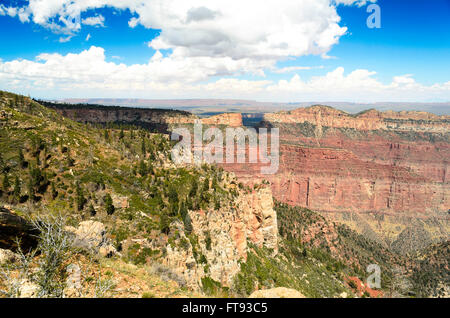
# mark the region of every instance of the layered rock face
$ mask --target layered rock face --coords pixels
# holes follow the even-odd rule
[[[360,130],[385,130],[408,131],[439,132],[448,133],[448,126],[450,122],[450,116],[439,116],[424,112],[410,111],[394,112],[394,111],[380,112],[372,109],[355,115],[351,115],[342,111],[326,106],[311,106],[313,107],[301,108],[287,112],[283,112],[267,114],[263,117],[265,121],[271,123],[302,123],[307,122],[318,126],[319,127],[348,128]]]
[[[99,106],[72,107],[69,105],[56,105],[50,106],[63,116],[81,122],[98,123],[102,124],[107,123],[125,123],[141,125],[148,128],[152,128],[164,131],[168,130],[169,126],[176,125],[193,124],[198,117],[190,113],[182,111],[155,109]],[[201,119],[201,122],[206,125],[226,125],[232,127],[237,127],[242,126],[242,115],[238,113],[225,113]]]
[[[226,114],[221,114],[205,118],[202,119],[202,123],[206,125],[224,125],[232,127],[240,127],[243,125],[242,114],[238,113],[224,113]]]
[[[447,211],[450,206],[450,181],[449,177],[450,157],[450,121],[449,116],[436,116],[431,114],[416,112],[388,112],[368,111],[354,116],[328,107],[317,106],[298,110],[265,115],[265,126],[280,128],[280,168],[277,174],[265,176],[259,175],[259,167],[246,165],[227,165],[226,168],[233,171],[242,179],[251,182],[256,178],[270,180],[275,198],[284,202],[324,212],[353,212],[397,215],[402,214],[421,218],[432,217],[448,218]]]
[[[198,240],[193,246],[192,241],[183,248],[178,245],[167,245],[167,255],[163,258],[164,264],[175,270],[177,274],[183,277],[190,288],[197,289],[202,285],[202,278],[208,277],[220,283],[224,286],[231,286],[235,275],[240,271],[240,260],[247,260],[248,243],[273,250],[274,256],[278,251],[277,218],[273,206],[272,194],[270,187],[266,186],[248,193],[241,192],[238,197],[233,207],[206,211],[190,211],[189,214],[192,221],[192,232]],[[189,242],[183,231],[183,226],[180,222],[177,226],[180,234],[180,241]],[[203,262],[195,261],[199,254],[204,255]]]
[[[63,116],[78,121],[94,123],[106,123],[119,122],[128,123],[139,122],[157,124],[188,123],[192,122],[197,117],[187,112],[170,111],[153,109],[126,108],[118,107],[79,107],[71,108],[67,106],[64,108],[53,108]]]

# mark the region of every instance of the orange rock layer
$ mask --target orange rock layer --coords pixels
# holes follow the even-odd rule
[[[370,111],[357,116],[353,116],[327,107],[312,107],[285,113],[269,114],[265,116],[266,123],[273,127],[280,127],[280,169],[275,175],[261,175],[259,165],[241,164],[225,165],[226,169],[234,172],[241,180],[249,182],[264,179],[270,181],[274,195],[279,200],[290,204],[303,206],[315,210],[327,212],[350,212],[396,214],[403,213],[420,217],[434,216],[448,218],[447,212],[450,208],[450,179],[449,175],[450,159],[450,122],[447,117],[415,112],[385,113]],[[389,129],[390,119],[401,119],[400,125]],[[309,123],[313,132],[306,133],[304,123]]]

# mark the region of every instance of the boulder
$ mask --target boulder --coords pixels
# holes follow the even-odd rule
[[[18,249],[17,238],[20,242],[20,246],[25,253],[31,249],[36,247],[38,243],[38,239],[39,231],[29,222],[23,218],[13,213],[9,210],[0,206],[0,248],[7,249],[14,251]]]
[[[110,257],[116,254],[117,252],[113,245],[112,245],[107,237],[107,233],[106,228],[103,223],[95,221],[84,221],[79,224],[78,228],[70,227],[64,228],[75,235],[74,242],[74,247],[87,250],[92,250],[98,253],[102,256],[106,257]]]
[[[19,257],[13,252],[9,250],[0,249],[0,265],[6,264],[9,263],[14,263],[18,261],[19,259]]]
[[[68,276],[66,282],[66,287],[64,291],[64,297],[69,298],[76,298],[81,297],[82,286],[81,281],[81,271],[80,267],[76,264],[71,264],[67,267],[66,271]]]
[[[20,282],[19,294],[20,292],[20,298],[36,298],[38,295],[39,290],[39,286],[25,279]]]
[[[282,287],[278,287],[278,288],[269,289],[256,291],[249,296],[249,298],[307,298],[297,290]]]

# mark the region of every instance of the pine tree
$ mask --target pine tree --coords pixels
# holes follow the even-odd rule
[[[53,200],[55,200],[58,195],[58,191],[56,190],[54,182],[52,182],[51,185],[51,195]]]
[[[78,183],[77,182],[76,189],[76,199],[77,209],[78,211],[82,211],[84,207],[85,203],[86,205],[86,200],[83,194],[83,192]]]
[[[115,207],[114,207],[112,199],[110,195],[111,194],[106,194],[104,198],[105,208],[108,215],[112,215],[115,211]]]
[[[15,178],[14,187],[14,189],[13,194],[15,199],[19,199],[20,198],[21,190],[21,184],[20,180],[17,175]]]
[[[33,180],[30,176],[30,179],[28,181],[28,195],[30,200],[33,200],[35,195],[35,192],[34,187]]]
[[[160,218],[160,231],[165,234],[169,234],[170,230],[170,225],[169,218],[166,213],[163,213]]]
[[[141,151],[144,156],[145,156],[146,152],[146,148],[145,139],[142,139],[141,146]]]
[[[97,212],[96,211],[92,203],[91,203],[89,207],[89,212],[91,216],[95,216]]]
[[[197,180],[193,180],[192,182],[191,189],[189,195],[191,197],[195,197],[197,194],[198,189],[198,185]]]
[[[184,228],[186,233],[188,234],[192,233],[193,229],[192,225],[192,221],[189,215],[190,214],[186,214],[185,218],[183,219],[184,223]]]
[[[6,174],[5,172],[4,177],[2,187],[4,191],[4,192],[8,192],[11,185],[9,180],[7,172]]]
[[[19,159],[19,166],[22,168],[26,167],[25,166],[25,161],[23,152],[21,148],[20,147],[18,155]]]
[[[146,176],[148,172],[147,166],[145,162],[143,161],[145,160],[141,160],[140,163],[139,167],[139,171],[138,171],[141,176]]]
[[[169,189],[168,196],[170,204],[171,203],[178,203],[179,197],[178,199],[178,194],[174,186],[170,186]]]
[[[2,173],[6,171],[6,166],[3,158],[0,152],[0,172],[2,172]]]
[[[182,202],[180,208],[180,216],[183,221],[184,219],[188,214],[188,210],[185,202]]]

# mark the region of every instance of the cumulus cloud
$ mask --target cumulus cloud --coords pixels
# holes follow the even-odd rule
[[[29,0],[28,6],[12,9],[21,11],[32,21],[56,32],[71,34],[80,30],[83,24],[99,26],[104,26],[104,19],[101,15],[80,19],[82,13],[100,8],[109,7],[120,10],[129,10],[135,16],[128,22],[131,28],[139,24],[147,28],[157,29],[161,30],[160,35],[151,41],[149,45],[156,50],[171,49],[174,56],[187,58],[196,57],[217,58],[218,62],[225,57],[245,63],[245,69],[253,68],[251,72],[261,72],[263,68],[272,67],[278,61],[293,56],[300,56],[312,54],[325,56],[332,46],[338,43],[340,37],[346,33],[347,28],[339,25],[340,19],[333,0],[296,0],[266,0],[262,6],[259,0],[234,1],[222,0],[154,0],[150,1],[136,0]]]
[[[281,80],[274,84],[267,87],[267,91],[277,96],[284,96],[284,98],[295,98],[303,100],[342,101],[348,100],[365,102],[384,101],[413,101],[450,100],[450,82],[428,86],[416,82],[411,74],[394,77],[391,83],[385,84],[376,79],[376,72],[363,69],[358,69],[353,71],[346,75],[343,67],[339,67],[334,70],[322,76],[316,76],[307,81],[302,80],[298,74],[294,75],[290,80]]]
[[[100,27],[104,27],[104,23],[105,19],[102,15],[96,15],[98,16],[94,16],[86,18],[82,20],[82,24],[92,26]]]
[[[95,26],[104,26],[105,18],[101,15],[81,18],[86,12],[107,7],[116,10],[129,10],[133,16],[128,23],[131,28],[141,25],[147,28],[162,30],[158,36],[149,42],[149,46],[156,50],[167,50],[171,52],[170,60],[164,59],[165,63],[182,67],[197,67],[190,70],[195,76],[188,76],[188,80],[201,79],[212,76],[237,75],[245,73],[264,75],[264,70],[274,69],[277,62],[293,57],[308,55],[317,55],[327,58],[330,50],[348,30],[340,25],[340,18],[336,10],[336,5],[362,5],[367,0],[266,0],[262,6],[260,0],[233,1],[225,0],[151,0],[29,0],[28,5],[20,8],[12,8],[0,7],[4,12],[11,11],[10,15],[18,15],[21,11],[23,21],[31,21],[59,33],[63,33],[70,36],[76,34],[84,25]]]
[[[0,15],[16,16],[23,22],[32,22],[66,35],[61,41],[68,40],[85,25],[94,26],[104,26],[106,20],[102,15],[80,18],[89,11],[106,7],[118,10],[129,10],[133,16],[128,23],[131,28],[139,25],[162,31],[148,45],[157,51],[145,64],[128,65],[106,61],[104,49],[94,46],[84,51],[65,55],[55,54],[41,54],[34,60],[0,61],[0,84],[4,87],[46,91],[77,92],[111,95],[146,94],[146,97],[215,97],[244,96],[256,99],[289,101],[308,100],[354,100],[365,101],[388,100],[409,100],[450,99],[450,82],[426,86],[416,82],[411,74],[395,76],[389,84],[379,82],[374,71],[362,69],[354,70],[347,74],[341,67],[322,75],[304,81],[297,73],[289,79],[276,82],[268,80],[244,80],[236,77],[251,74],[263,76],[266,70],[284,74],[315,68],[310,66],[294,66],[276,69],[277,62],[306,55],[317,55],[327,58],[330,50],[348,30],[342,27],[336,9],[338,5],[363,6],[376,0],[266,0],[262,6],[260,0],[231,1],[227,0],[76,0],[29,0],[27,6],[17,8],[0,5]],[[162,50],[170,53],[163,55]]]
[[[251,80],[229,77],[211,80],[211,75],[216,73],[219,68],[214,61],[203,58],[177,59],[172,56],[164,57],[159,51],[145,64],[136,64],[128,66],[122,63],[106,61],[105,52],[103,48],[93,46],[77,54],[41,54],[34,60],[19,59],[11,61],[0,61],[0,86],[13,90],[38,92],[57,91],[59,97],[81,94],[88,97],[109,96],[134,97],[138,96],[160,98],[230,98],[235,97],[277,101],[303,101],[307,100],[334,101],[346,100],[366,102],[381,101],[415,101],[450,100],[450,82],[436,84],[428,86],[416,82],[411,74],[395,76],[390,83],[386,84],[378,80],[376,72],[363,69],[354,70],[348,73],[341,66],[321,76],[315,76],[305,81],[297,74],[288,80],[280,80],[276,82],[269,80]],[[237,72],[241,66],[228,60],[223,59],[223,70]],[[233,70],[227,69],[234,66]]]

